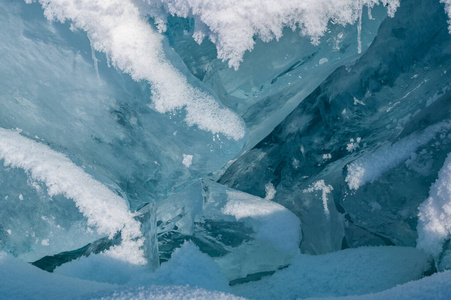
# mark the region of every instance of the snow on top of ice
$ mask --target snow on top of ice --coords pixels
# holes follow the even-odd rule
[[[378,179],[382,174],[395,167],[402,162],[406,160],[420,147],[425,145],[431,140],[440,132],[444,130],[451,130],[451,123],[444,121],[428,127],[421,133],[414,133],[391,145],[390,144],[382,146],[374,152],[359,158],[347,166],[347,175],[345,180],[351,190],[357,190],[362,186],[369,182],[371,183]]]
[[[422,249],[435,256],[438,256],[442,250],[443,244],[447,238],[451,235],[451,152],[447,158],[441,170],[439,171],[438,178],[435,183],[431,186],[428,198],[420,205],[419,212],[419,220],[417,229],[419,234],[417,246]]]
[[[272,1],[250,0],[216,0],[212,1],[196,0],[142,0],[149,5],[148,13],[155,18],[158,25],[162,29],[166,28],[164,14],[166,12],[183,17],[192,17],[195,21],[195,29],[193,37],[199,44],[206,36],[217,46],[218,58],[228,61],[230,67],[238,68],[243,59],[244,52],[253,50],[255,42],[253,38],[257,36],[264,41],[281,38],[284,27],[299,28],[302,35],[310,37],[313,43],[317,44],[321,36],[325,34],[329,21],[343,25],[355,23],[361,16],[363,6],[373,7],[374,5],[381,4],[387,6],[388,14],[392,17],[399,6],[399,0],[286,0]]]
[[[143,240],[139,222],[134,219],[134,215],[129,210],[128,203],[123,199],[84,171],[81,167],[77,166],[67,157],[63,154],[53,150],[48,146],[25,137],[17,131],[0,128],[0,160],[4,160],[4,166],[25,169],[34,180],[43,182],[48,188],[47,192],[51,196],[62,195],[73,200],[79,210],[87,219],[88,225],[96,228],[99,233],[107,235],[111,238],[120,230],[122,234],[122,244],[114,247],[108,252],[111,256],[139,264],[145,263],[144,255],[141,247]]]
[[[297,253],[299,244],[301,237],[301,225],[299,220],[291,211],[279,204],[272,201],[266,200],[252,195],[237,191],[231,190],[227,190],[228,201],[222,210],[225,215],[232,215],[238,220],[248,218],[252,224],[258,238],[267,241],[275,247],[283,250],[289,253]]]
[[[220,105],[213,96],[191,85],[186,78],[166,57],[162,44],[163,36],[152,28],[145,20],[138,6],[131,0],[38,0],[44,9],[45,16],[50,20],[71,21],[73,25],[86,31],[94,49],[105,53],[113,65],[131,76],[135,81],[146,80],[151,84],[152,100],[152,108],[161,113],[171,112],[185,108],[186,114],[185,122],[190,126],[197,125],[200,129],[212,132],[214,134],[221,133],[230,138],[237,140],[242,139],[245,135],[245,129],[241,120],[234,112]],[[34,0],[25,0],[28,4]]]

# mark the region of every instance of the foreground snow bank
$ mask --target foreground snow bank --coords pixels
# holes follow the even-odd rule
[[[399,300],[445,300],[450,298],[451,292],[451,271],[447,271],[445,272],[437,273],[429,277],[424,278],[417,281],[413,281],[376,294],[369,294],[361,296],[353,296],[333,299],[360,300],[396,299]]]
[[[429,267],[428,258],[425,253],[414,248],[394,247],[363,247],[355,249],[349,249],[328,254],[314,256],[302,255],[297,258],[290,267],[262,280],[232,287],[235,293],[252,299],[292,299],[314,297],[330,297],[335,296],[358,295],[382,291],[407,282],[421,278],[423,274]]]
[[[239,298],[223,292],[209,291],[199,288],[187,286],[185,282],[182,286],[178,286],[173,282],[171,286],[157,285],[153,282],[147,282],[145,287],[118,285],[103,283],[72,278],[46,272],[26,263],[3,252],[0,252],[0,292],[0,299],[115,299],[239,299]],[[170,275],[171,272],[163,271],[158,274],[163,276],[160,279],[166,280],[166,284],[170,284],[168,278],[171,276],[175,277],[181,273],[177,271],[177,266],[172,265],[171,270],[174,274]],[[190,275],[196,273],[196,269],[191,270],[184,269],[185,278]],[[186,260],[191,258],[185,255],[185,263],[180,267],[186,266]],[[201,267],[199,270],[204,271]]]

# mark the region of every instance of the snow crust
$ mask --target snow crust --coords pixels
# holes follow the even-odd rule
[[[88,174],[80,167],[76,165],[66,156],[53,150],[49,147],[21,135],[19,131],[0,128],[0,160],[3,160],[6,167],[20,168],[28,172],[31,178],[47,185],[47,191],[50,196],[62,195],[73,200],[79,210],[87,219],[88,225],[96,228],[99,234],[108,235],[110,239],[120,230],[122,235],[122,244],[114,247],[109,251],[109,255],[137,264],[142,264],[146,262],[142,249],[143,239],[140,229],[140,223],[134,219],[134,215],[129,211],[127,202]]]
[[[443,245],[446,239],[450,238],[451,234],[451,154],[449,154],[441,170],[439,171],[438,178],[435,183],[431,186],[428,198],[420,205],[419,212],[419,222],[417,227],[418,233],[418,247],[426,251],[437,258],[440,253],[441,253]]]
[[[94,49],[106,53],[113,65],[128,74],[136,81],[146,80],[151,84],[152,98],[152,107],[160,113],[172,112],[185,108],[186,114],[185,121],[190,126],[196,125],[203,130],[210,131],[214,134],[221,133],[229,138],[237,140],[244,138],[246,132],[241,120],[235,113],[224,107],[210,94],[190,84],[187,79],[167,58],[163,46],[163,36],[153,29],[144,19],[139,9],[132,0],[84,0],[80,1],[66,0],[39,0],[45,11],[45,16],[50,20],[71,21],[74,26],[86,31]],[[28,4],[33,0],[26,0]]]
[[[389,15],[393,16],[399,5],[399,0],[339,0],[289,0],[269,1],[251,0],[243,1],[239,0],[215,1],[189,0],[159,0],[155,1],[143,0],[149,5],[148,13],[154,17],[160,29],[166,29],[165,13],[193,18],[196,26],[193,37],[200,44],[203,39],[208,37],[216,45],[218,58],[229,61],[229,66],[236,69],[243,60],[244,53],[253,49],[255,42],[253,37],[257,36],[265,42],[280,38],[284,27],[289,27],[293,29],[299,28],[302,35],[310,37],[314,44],[318,44],[320,37],[325,34],[330,21],[343,25],[352,24],[361,19],[362,7],[367,6],[371,9],[374,5],[381,4],[386,5]]]

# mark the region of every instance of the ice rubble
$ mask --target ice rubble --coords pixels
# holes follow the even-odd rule
[[[40,7],[7,0],[0,3],[1,66],[0,71],[0,158],[4,164],[0,169],[2,217],[0,224],[1,249],[27,260],[64,250],[72,250],[103,236],[116,237],[112,247],[103,253],[66,262],[49,275],[0,252],[0,297],[179,298],[236,298],[223,292],[262,298],[322,297],[377,292],[430,273],[428,255],[415,248],[387,247],[350,249],[320,256],[299,255],[299,244],[305,253],[322,253],[364,245],[415,245],[417,208],[441,167],[440,175],[420,209],[419,246],[434,255],[438,269],[448,269],[449,247],[447,223],[436,224],[441,217],[435,210],[449,201],[441,191],[448,188],[449,144],[449,35],[443,31],[448,20],[437,0],[404,0],[394,19],[383,21],[374,43],[369,46],[385,14],[376,4],[388,5],[389,16],[399,7],[399,0],[282,1],[278,4],[253,1],[99,1],[39,0],[48,19],[71,22],[71,26],[48,23],[42,20]],[[157,210],[143,230],[150,244],[158,235],[162,265],[154,274],[148,266],[135,266],[144,262],[144,242],[139,222],[149,217],[144,211]],[[395,295],[426,297],[423,283],[434,287],[450,274],[445,273],[371,296]],[[239,115],[243,116],[252,137],[244,149],[251,149],[232,164],[220,181],[236,189],[198,178],[219,169],[238,155],[248,136]],[[166,33],[165,37],[146,22],[149,15]],[[275,125],[300,104],[267,138],[253,148]],[[198,42],[208,37],[212,43],[194,46],[188,35],[193,35]],[[240,71],[228,69],[220,61],[207,62],[216,55]],[[432,296],[439,299],[450,294],[447,285]],[[357,22],[357,26],[344,29],[339,25]],[[307,46],[322,39],[326,46]],[[337,67],[335,71],[311,94],[318,84]],[[131,213],[148,202],[153,202],[136,213]],[[450,14],[450,2],[441,0]],[[358,144],[346,144],[358,136]],[[264,54],[269,44],[274,53]],[[403,178],[413,181],[409,189]],[[286,26],[299,29],[290,33]],[[5,128],[23,128],[22,132]],[[312,39],[299,38],[299,33]]]
[[[191,240],[204,252],[210,254],[229,280],[236,280],[258,273],[272,271],[289,264],[292,258],[299,254],[299,243],[301,239],[301,229],[299,221],[293,213],[277,203],[231,189],[210,181],[203,181],[194,184],[175,194],[159,204],[157,208],[157,219],[160,224],[158,228],[160,243],[160,252],[164,253],[164,257],[168,258],[173,250],[185,240]]]
[[[263,197],[266,183],[271,182],[277,191],[274,200],[288,207],[300,217],[303,234],[301,250],[308,253],[324,253],[352,246],[375,245],[391,245],[414,246],[417,238],[416,227],[418,207],[426,198],[429,189],[451,148],[449,121],[450,104],[449,81],[449,66],[450,36],[446,29],[447,17],[441,4],[435,1],[405,1],[398,10],[393,19],[386,19],[379,28],[378,36],[361,58],[353,64],[338,68],[269,135],[252,149],[245,153],[231,165],[221,178],[221,183],[236,189]],[[301,193],[320,180],[333,187],[333,191],[328,196],[328,207],[331,218],[325,218],[322,194]],[[350,140],[360,136],[359,146],[351,154],[347,149]],[[330,154],[331,159],[324,160],[324,154]]]

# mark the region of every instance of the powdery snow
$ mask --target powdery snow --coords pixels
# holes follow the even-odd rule
[[[437,258],[442,250],[442,247],[445,240],[451,236],[451,154],[449,154],[441,170],[439,171],[438,178],[435,183],[431,186],[428,198],[420,205],[419,212],[419,220],[417,228],[419,236],[417,246],[431,254]]]
[[[148,13],[155,18],[157,23],[163,31],[166,27],[165,13],[175,14],[182,17],[192,17],[195,21],[195,29],[193,37],[199,44],[206,36],[216,45],[218,58],[228,61],[230,67],[238,68],[239,64],[243,61],[243,56],[246,51],[251,51],[255,45],[254,37],[257,36],[265,42],[280,38],[284,27],[299,28],[302,35],[310,37],[314,44],[318,44],[320,37],[325,34],[329,21],[343,25],[352,24],[361,19],[362,7],[367,6],[371,8],[375,5],[380,4],[387,6],[388,14],[392,17],[399,6],[399,0],[288,0],[269,1],[251,0],[217,0],[213,1],[195,0],[144,0],[148,5]]]
[[[428,257],[423,251],[417,249],[391,246],[392,247],[365,247],[353,249],[348,249],[328,254],[315,256],[303,255],[299,256],[288,268],[278,271],[273,275],[256,282],[252,282],[231,287],[235,294],[253,299],[293,299],[313,297],[326,297],[367,294],[381,291],[422,277],[424,271],[429,268]]]

